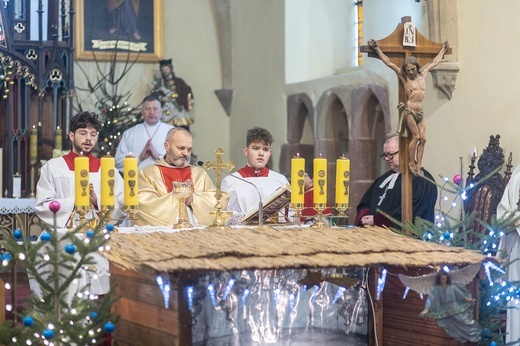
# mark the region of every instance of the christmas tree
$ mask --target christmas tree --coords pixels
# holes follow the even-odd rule
[[[436,185],[440,188],[439,206],[434,223],[418,218],[412,223],[401,223],[397,220],[392,220],[415,237],[427,241],[440,243],[449,246],[463,247],[467,249],[478,251],[491,259],[483,262],[483,266],[486,278],[480,280],[479,291],[479,322],[482,329],[482,333],[480,345],[504,345],[504,324],[505,314],[509,302],[520,303],[520,282],[509,282],[504,279],[505,272],[510,263],[495,261],[500,239],[503,235],[516,230],[515,224],[520,220],[520,215],[516,212],[506,213],[498,219],[496,215],[492,215],[489,222],[479,219],[476,212],[467,213],[463,206],[468,194],[479,186],[472,184],[464,186],[461,174],[456,174],[451,182],[447,177],[442,177],[443,183]],[[488,231],[484,233],[476,232],[473,228],[476,222],[481,225]],[[484,181],[494,174],[501,168],[501,166],[480,180]],[[404,233],[396,229],[395,232]],[[453,216],[454,212],[458,216]]]
[[[85,80],[88,85],[82,87],[76,86],[77,90],[92,95],[95,99],[95,105],[98,110],[104,125],[99,134],[99,138],[95,151],[100,157],[108,153],[114,156],[118,145],[125,130],[142,121],[140,118],[140,102],[131,104],[131,95],[130,91],[122,91],[127,85],[123,82],[136,61],[127,60],[123,63],[116,61],[117,53],[115,50],[105,72],[101,63],[95,59],[96,69],[99,73],[96,81],[91,81],[89,75],[79,63],[77,65]],[[84,111],[81,102],[76,98],[78,111]]]
[[[1,257],[3,266],[8,266],[13,260],[26,269],[31,282],[31,296],[24,306],[22,314],[15,312],[18,322],[8,320],[0,325],[0,344],[9,345],[93,345],[100,344],[114,330],[116,319],[110,312],[110,308],[115,300],[110,293],[101,297],[91,292],[91,286],[99,279],[96,269],[97,261],[94,256],[98,251],[109,251],[109,238],[114,228],[110,223],[103,227],[104,219],[101,219],[97,226],[82,233],[87,224],[80,225],[73,230],[63,231],[51,228],[42,223],[44,229],[38,242],[31,242],[19,228],[12,233],[4,232],[3,246],[5,250]],[[54,201],[50,203],[50,210],[55,213],[61,208],[59,202]]]

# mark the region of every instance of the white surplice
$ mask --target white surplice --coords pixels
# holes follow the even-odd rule
[[[281,174],[271,170],[270,169],[267,177],[249,177],[243,178],[238,172],[234,172],[232,176],[228,176],[223,179],[221,187],[223,191],[229,192],[230,198],[228,204],[228,210],[235,212],[239,214],[245,215],[252,211],[259,206],[260,199],[259,194],[260,193],[263,203],[264,202],[274,195],[277,189],[289,183],[286,177]],[[243,179],[253,184],[254,186],[238,179],[238,178]],[[257,189],[254,188],[255,185]]]
[[[506,253],[508,257],[505,259],[514,263],[507,267],[506,279],[509,281],[520,281],[520,226],[517,225],[516,230],[501,237],[497,256]],[[507,186],[506,187],[500,203],[497,209],[497,217],[500,217],[507,212],[516,212],[520,196],[520,164],[515,169]],[[520,306],[512,301],[509,304],[510,309],[507,309],[506,338],[506,343],[520,340]]]
[[[36,190],[36,205],[35,207],[37,215],[40,219],[51,226],[54,226],[53,214],[49,209],[49,203],[54,200],[59,202],[61,206],[56,215],[57,228],[65,228],[74,208],[75,202],[75,172],[70,170],[64,158],[60,157],[50,160],[43,165],[40,172],[40,176]],[[120,219],[124,217],[123,209],[124,205],[124,187],[123,180],[119,174],[115,174],[115,205],[113,218]],[[101,194],[100,171],[88,173],[90,182],[93,186],[98,199],[99,205],[101,201]],[[91,219],[91,214],[86,216]]]

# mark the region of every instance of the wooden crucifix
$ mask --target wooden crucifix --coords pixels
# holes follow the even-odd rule
[[[402,178],[402,222],[413,222],[412,193],[412,173],[422,175],[422,156],[424,148],[425,134],[424,121],[422,111],[422,103],[425,91],[424,79],[429,71],[440,62],[444,54],[450,54],[451,50],[446,43],[437,43],[429,40],[420,34],[411,23],[411,17],[403,17],[394,32],[385,38],[377,41],[371,40],[368,45],[360,47],[361,52],[368,53],[369,57],[379,58],[398,75],[399,83],[399,107],[400,115],[398,128],[399,136],[399,165]]]

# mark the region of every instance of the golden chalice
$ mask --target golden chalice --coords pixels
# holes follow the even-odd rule
[[[190,228],[194,226],[189,223],[187,216],[186,201],[187,197],[188,198],[192,195],[193,191],[193,183],[189,180],[184,182],[172,182],[173,186],[173,190],[172,191],[175,197],[179,202],[179,219],[177,223],[172,227],[177,229],[182,228]]]

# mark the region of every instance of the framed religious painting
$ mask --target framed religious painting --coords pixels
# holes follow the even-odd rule
[[[76,0],[76,18],[75,43],[77,60],[87,60],[108,61],[114,59],[121,61],[136,59],[141,62],[157,62],[162,58],[163,24],[163,0]]]

